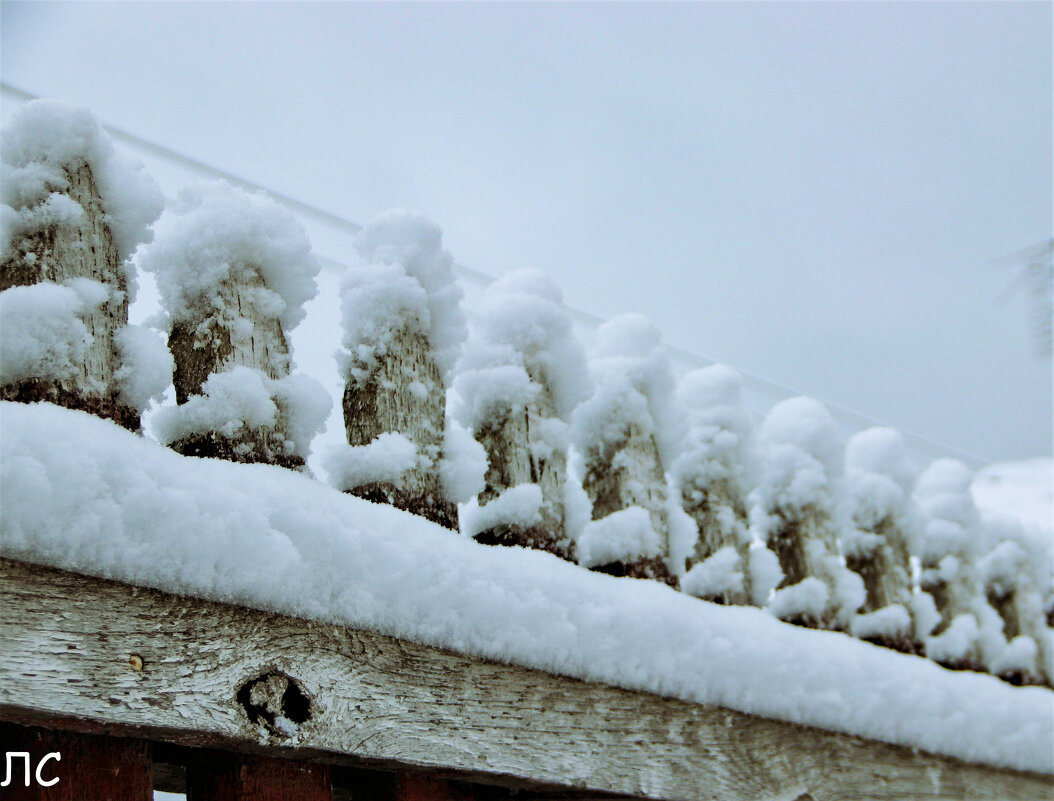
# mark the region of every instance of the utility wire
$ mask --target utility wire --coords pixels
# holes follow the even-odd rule
[[[143,150],[166,161],[174,163],[200,174],[223,179],[249,191],[263,191],[289,208],[303,215],[353,234],[363,229],[360,224],[252,181],[243,178],[109,124],[101,123],[103,128],[115,139]],[[929,454],[939,453],[954,456],[976,468],[988,464],[989,460],[843,407],[825,403],[834,418],[848,428],[859,430],[873,426],[888,426],[897,428],[909,445]],[[767,396],[782,399],[804,394],[799,391],[738,369],[745,386]],[[669,353],[692,368],[715,364],[714,360],[675,345],[666,344]],[[485,287],[497,279],[484,272],[455,263],[455,272]],[[603,318],[568,305],[568,310],[573,319],[591,328],[606,322]],[[24,103],[39,97],[5,82],[0,82],[0,90]],[[348,265],[332,258],[317,256],[325,268],[343,272]]]

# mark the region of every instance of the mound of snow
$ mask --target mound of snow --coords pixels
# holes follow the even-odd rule
[[[1033,771],[1054,772],[1054,710],[1049,689],[1012,687],[989,675],[946,671],[929,661],[878,648],[841,634],[786,626],[758,608],[712,606],[656,582],[619,579],[587,571],[544,552],[483,546],[400,510],[354,498],[300,474],[278,468],[185,457],[92,416],[43,404],[28,405],[0,404],[2,521],[0,555],[162,589],[360,628],[486,658],[906,745],[969,760]]]
[[[443,248],[441,229],[423,215],[397,209],[382,213],[360,231],[355,243],[360,262],[348,270],[341,291],[345,350],[340,356],[342,372],[363,368],[368,373],[372,359],[381,354],[397,332],[404,327],[427,334],[440,372],[446,380],[456,361],[467,333],[466,325],[460,305],[464,293],[455,281],[452,255]]]
[[[82,372],[85,353],[94,340],[84,321],[85,317],[109,299],[109,289],[101,283],[87,279],[74,279],[65,286],[46,282],[29,286],[14,286],[0,292],[0,383],[7,385],[28,378],[68,379]]]
[[[279,319],[286,334],[305,318],[304,304],[317,294],[316,277],[320,269],[303,226],[292,213],[263,192],[250,193],[219,180],[193,184],[182,191],[174,208],[160,219],[156,241],[136,255],[140,268],[154,274],[166,310],[174,322],[224,310],[232,320],[242,316],[238,309],[228,309],[217,288],[243,270],[252,269],[264,283],[257,293],[256,304],[268,313],[264,316]]]
[[[52,225],[74,221],[84,212],[77,203],[60,192],[69,187],[65,171],[86,164],[90,167],[99,191],[107,223],[122,261],[128,258],[139,244],[152,241],[151,226],[161,213],[164,203],[160,188],[139,163],[116,152],[109,137],[87,109],[68,106],[55,100],[41,99],[22,104],[0,133],[2,141],[2,205],[0,215],[4,219],[1,254],[6,258],[16,236],[25,235]]]

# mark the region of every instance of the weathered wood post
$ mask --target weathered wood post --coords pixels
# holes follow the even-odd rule
[[[846,447],[846,484],[851,526],[844,529],[840,542],[848,568],[862,577],[866,593],[864,602],[851,624],[851,634],[864,640],[909,653],[921,653],[921,644],[914,638],[911,614],[913,591],[910,560],[910,543],[915,535],[917,516],[910,505],[910,490],[917,472],[909,458],[902,437],[892,428],[874,427],[851,436]]]
[[[926,655],[944,666],[957,669],[983,670],[981,627],[976,608],[980,590],[973,564],[975,545],[980,537],[980,516],[969,490],[974,474],[958,459],[935,459],[919,477],[914,487],[914,497],[925,516],[916,551],[921,563],[920,589],[932,597],[940,619],[925,643]]]
[[[687,412],[688,430],[683,450],[674,462],[671,472],[673,486],[679,494],[682,507],[695,522],[698,530],[695,548],[687,563],[688,572],[681,581],[683,591],[713,602],[744,605],[750,603],[749,571],[748,566],[751,541],[746,500],[753,478],[755,456],[753,422],[742,401],[741,379],[738,373],[723,365],[714,365],[685,374],[677,389],[678,402]]]
[[[220,181],[199,184],[185,190],[175,211],[164,216],[157,240],[140,254],[140,266],[155,274],[164,309],[170,318],[169,347],[175,361],[174,382],[178,406],[160,409],[153,423],[160,440],[184,455],[220,458],[238,462],[262,462],[296,469],[304,467],[312,436],[322,428],[331,404],[322,386],[303,375],[291,375],[292,361],[286,335],[304,316],[303,305],[317,293],[315,277],[319,269],[302,226],[291,214],[263,193],[251,194]]]
[[[380,216],[360,232],[356,244],[361,263],[349,269],[341,286],[344,330],[341,370],[346,379],[343,407],[348,448],[332,454],[326,466],[335,484],[344,491],[376,502],[387,503],[456,530],[458,526],[457,507],[444,493],[442,474],[445,422],[445,389],[467,331],[460,307],[461,291],[454,280],[452,255],[442,247],[441,229],[422,216],[398,210]]]
[[[573,546],[565,527],[564,493],[567,476],[567,425],[572,411],[589,392],[586,361],[557,287],[544,273],[525,270],[509,274],[488,287],[477,312],[465,350],[455,372],[456,414],[462,425],[472,432],[487,454],[485,485],[478,498],[478,531],[470,531],[477,541],[489,544],[518,545],[548,551],[568,560],[573,559]]]
[[[1050,684],[1049,659],[1050,634],[1043,609],[1043,588],[1049,588],[1051,572],[1049,548],[1043,552],[1024,532],[1017,520],[988,521],[990,526],[1000,530],[993,532],[999,541],[975,566],[983,586],[988,603],[1000,616],[1007,645],[1003,651],[989,666],[992,672],[1014,684]]]
[[[103,416],[137,432],[142,409],[169,384],[163,376],[159,387],[149,381],[158,371],[136,364],[137,356],[157,357],[158,348],[143,338],[143,331],[127,327],[130,296],[135,286],[129,258],[138,245],[151,239],[150,227],[161,211],[164,202],[158,187],[139,164],[129,162],[114,151],[112,143],[89,112],[44,99],[22,105],[3,131],[3,239],[0,287],[3,292],[3,349],[0,361],[0,399],[26,402],[45,401]]]
[[[578,407],[573,416],[573,439],[583,459],[583,486],[592,504],[592,520],[577,541],[579,564],[613,575],[656,579],[676,587],[677,581],[665,560],[669,552],[669,528],[665,466],[673,460],[679,438],[671,400],[674,394],[674,378],[656,326],[640,314],[626,314],[608,321],[597,329],[590,366],[597,387],[592,396]]]
[[[756,491],[757,531],[778,558],[784,576],[768,609],[778,617],[803,626],[823,628],[843,628],[864,599],[861,579],[845,569],[837,550],[838,506],[836,501],[837,483],[842,471],[842,446],[833,420],[824,406],[811,398],[795,397],[778,403],[767,413],[760,434],[764,461],[762,482]]]

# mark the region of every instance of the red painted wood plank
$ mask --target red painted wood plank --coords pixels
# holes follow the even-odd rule
[[[15,752],[29,752],[30,782],[26,787],[25,758],[17,757],[10,760],[11,782],[0,790],[0,796],[6,801],[151,801],[153,794],[153,778],[149,744],[143,741],[34,728],[6,727],[1,740],[5,756],[0,758],[0,783],[7,779],[8,760],[6,755]],[[49,758],[41,766],[41,760],[54,753],[60,754],[58,759]],[[39,779],[44,783],[55,782],[48,787],[38,782],[37,769],[39,765]]]
[[[430,777],[425,774],[410,774],[400,776],[396,786],[395,801],[473,801],[473,797],[461,788],[453,788],[448,782]]]
[[[288,760],[257,757],[241,757],[231,754],[214,753],[204,757],[187,767],[187,801],[333,801],[329,767],[325,766]]]

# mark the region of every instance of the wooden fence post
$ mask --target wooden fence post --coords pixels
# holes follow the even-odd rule
[[[329,408],[323,390],[313,380],[290,375],[292,364],[286,332],[303,318],[302,305],[316,293],[315,276],[319,270],[300,222],[266,195],[247,193],[222,181],[197,185],[185,191],[174,216],[166,216],[159,239],[139,257],[142,267],[156,274],[164,306],[171,319],[169,347],[175,362],[174,383],[178,407],[161,409],[154,423],[161,440],[185,455],[219,458],[237,462],[261,462],[296,469],[303,468],[310,438],[321,427]]]
[[[979,536],[980,517],[969,491],[973,475],[965,465],[956,459],[935,459],[919,477],[915,485],[914,496],[925,517],[919,540],[919,556],[922,569],[919,588],[932,597],[940,619],[926,643],[926,655],[947,667],[955,669],[984,670],[980,636],[980,623],[973,604],[980,594],[976,575],[972,566],[972,540]]]
[[[842,468],[842,449],[833,420],[823,405],[809,398],[797,397],[777,403],[766,416],[760,433],[764,452],[764,477],[757,491],[760,532],[778,559],[784,577],[768,608],[779,618],[808,627],[839,628],[847,624],[846,617],[856,610],[845,608],[846,582],[859,585],[851,594],[863,601],[863,588],[859,578],[845,571],[837,552],[835,484]]]
[[[0,268],[0,290],[49,284],[62,285],[80,312],[53,310],[49,316],[56,327],[45,336],[73,338],[74,354],[46,353],[0,385],[0,399],[27,402],[46,401],[111,419],[130,430],[139,431],[141,413],[124,399],[116,376],[123,364],[119,332],[128,324],[129,288],[126,260],[139,242],[150,240],[149,226],[160,213],[163,200],[155,183],[136,165],[129,165],[114,153],[111,142],[89,112],[45,99],[23,105],[3,132],[4,181],[12,188],[5,196],[5,217],[9,215]]]
[[[10,778],[10,784],[0,788],[0,797],[9,801],[153,801],[153,776],[149,744],[144,741],[35,728],[25,728],[10,726],[0,731],[0,743],[6,753],[28,753],[29,774],[23,775],[22,758],[16,758],[9,775],[2,777],[0,781]],[[59,754],[58,758],[48,758],[48,754]]]
[[[577,542],[579,562],[595,570],[618,576],[655,579],[677,587],[677,579],[666,564],[669,532],[665,463],[671,459],[677,436],[671,432],[674,422],[669,403],[675,389],[672,372],[656,327],[642,315],[624,314],[598,327],[591,366],[596,383],[595,393],[574,412],[575,443],[584,460],[583,486],[592,504],[592,520]]]
[[[343,405],[347,442],[353,448],[331,461],[338,486],[351,494],[401,508],[455,530],[458,526],[457,505],[445,497],[441,473],[445,425],[445,384],[465,337],[465,325],[460,310],[461,291],[454,282],[452,257],[442,246],[440,229],[421,216],[395,210],[380,217],[360,232],[356,245],[362,261],[346,273],[342,290],[344,329],[342,370],[346,378]],[[371,459],[369,448],[378,449],[385,436],[396,435],[413,446],[410,460]]]
[[[1008,641],[1004,652],[990,667],[994,673],[1013,684],[1051,684],[1052,678],[1048,673],[1048,650],[1050,643],[1043,607],[1043,597],[1038,588],[1045,579],[1049,582],[1049,560],[1028,548],[1026,538],[1019,541],[1007,538],[1001,541],[977,563],[977,571],[984,586],[987,602],[999,615],[1003,623],[1003,636]]]
[[[921,644],[915,640],[910,612],[912,605],[912,586],[909,543],[913,535],[908,493],[916,475],[899,432],[891,428],[875,427],[851,436],[846,448],[847,489],[852,528],[842,531],[841,544],[848,568],[863,578],[866,595],[859,615],[851,622],[853,636],[908,653],[921,653]]]
[[[686,374],[678,387],[678,400],[687,413],[689,428],[685,444],[671,471],[684,511],[695,521],[698,532],[695,548],[687,563],[688,572],[681,582],[683,591],[713,602],[747,606],[751,598],[748,566],[751,541],[746,501],[753,464],[753,426],[750,415],[742,404],[741,377],[725,365],[714,365]]]
[[[456,371],[455,387],[458,418],[484,448],[488,459],[483,489],[478,496],[483,529],[472,533],[476,540],[487,544],[518,545],[547,551],[573,561],[573,544],[566,532],[564,498],[567,475],[567,423],[571,412],[587,393],[585,355],[576,339],[558,287],[538,271],[520,271],[505,276],[486,289],[471,335]],[[535,509],[507,512],[494,502],[509,490],[527,485],[537,486],[540,505]]]

